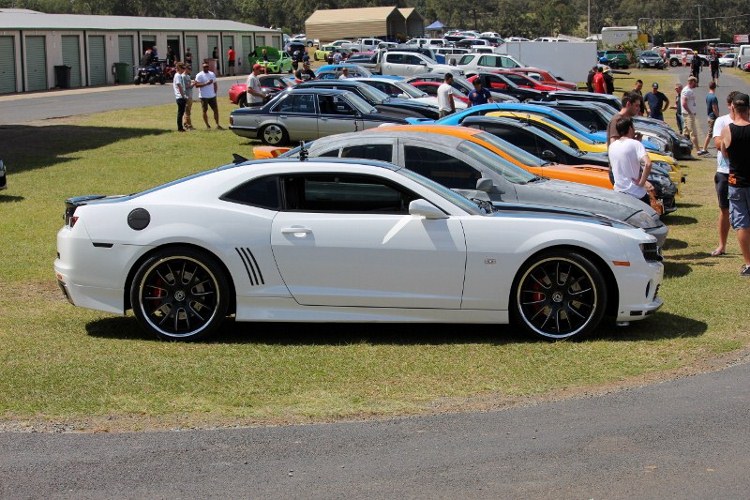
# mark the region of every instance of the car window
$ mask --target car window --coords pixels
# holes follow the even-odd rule
[[[310,94],[290,94],[278,103],[272,110],[273,113],[315,113],[314,96]]]
[[[414,55],[410,54],[411,55],[406,55],[404,56],[404,60],[405,64],[414,65],[419,65],[422,61],[420,58]]]
[[[392,53],[390,54],[386,53],[386,62],[391,63],[398,64],[402,64],[404,59],[403,55],[401,54],[396,54]]]
[[[498,58],[500,59],[501,67],[506,68],[513,68],[517,66],[517,65],[514,61],[509,58],[500,56],[502,57]]]
[[[447,187],[455,189],[475,189],[477,182],[482,176],[480,171],[455,157],[434,149],[407,145],[404,150],[406,168],[410,169]]]
[[[257,179],[244,183],[228,192],[219,198],[220,200],[265,208],[271,210],[280,210],[280,201],[278,185],[278,176],[270,176]]]
[[[475,56],[469,55],[464,55],[460,60],[458,64],[461,65],[463,65],[470,64],[474,57]]]
[[[528,86],[533,84],[529,81],[521,75],[508,73],[504,75],[507,79],[520,86]]]
[[[590,130],[592,126],[595,130],[606,130],[606,124],[602,124],[603,121],[597,113],[591,110],[571,108],[567,108],[565,109],[559,109],[564,113],[583,125]]]
[[[428,85],[421,85],[416,88],[418,88],[422,91],[431,96],[436,96],[437,94],[437,87]]]
[[[356,113],[355,109],[347,102],[338,96],[326,95],[319,95],[319,103],[321,111],[321,114],[332,115],[355,115]]]
[[[285,202],[284,210],[292,211],[343,213],[372,213],[407,214],[409,203],[420,197],[415,194],[382,178],[364,175],[341,173],[311,173],[286,176],[282,177],[282,186]]]
[[[359,145],[343,147],[341,151],[341,157],[346,158],[356,158],[365,159],[380,160],[388,162],[392,162],[393,150],[393,146],[390,144],[367,144],[363,145]]]

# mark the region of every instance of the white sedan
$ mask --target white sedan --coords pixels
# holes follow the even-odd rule
[[[719,65],[726,67],[734,67],[736,64],[737,58],[736,60],[737,53],[726,53],[719,58]]]
[[[484,323],[514,323],[533,334],[550,339],[579,337],[594,330],[605,315],[622,322],[643,319],[662,305],[658,292],[664,270],[654,237],[624,223],[584,213],[573,213],[548,207],[508,206],[490,214],[473,202],[411,171],[386,163],[361,160],[310,159],[306,161],[277,160],[242,162],[211,170],[132,195],[116,197],[88,196],[66,200],[66,223],[57,236],[56,276],[63,292],[73,305],[119,314],[131,308],[142,327],[163,339],[190,340],[208,336],[231,314],[238,321]]]

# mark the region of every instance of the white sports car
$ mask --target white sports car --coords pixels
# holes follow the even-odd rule
[[[533,334],[552,339],[579,337],[595,329],[605,315],[623,322],[642,319],[662,306],[658,293],[664,270],[655,238],[630,225],[603,217],[546,207],[507,205],[488,215],[486,203],[478,204],[408,170],[383,162],[321,158],[304,161],[276,160],[241,162],[211,170],[132,195],[115,197],[89,196],[66,200],[66,225],[58,232],[55,272],[64,294],[75,305],[122,315],[131,307],[141,326],[163,339],[198,339],[216,330],[226,316],[234,315],[237,321],[506,323],[512,320]]]

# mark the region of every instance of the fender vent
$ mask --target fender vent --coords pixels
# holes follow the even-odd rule
[[[235,248],[245,267],[250,283],[254,286],[265,284],[262,274],[255,258],[250,249],[244,248]]]

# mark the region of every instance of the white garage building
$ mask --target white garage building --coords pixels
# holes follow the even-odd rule
[[[247,56],[257,46],[271,46],[281,49],[283,36],[280,31],[232,21],[199,19],[49,14],[20,9],[0,9],[0,94],[8,93],[45,90],[59,86],[60,67],[69,67],[61,73],[69,73],[69,87],[78,87],[115,84],[115,63],[127,63],[130,76],[146,48],[156,46],[160,59],[166,56],[168,47],[172,48],[178,60],[182,59],[185,49],[190,48],[194,66],[203,59],[211,58],[215,47],[218,53],[217,69],[224,72],[229,45],[237,52],[237,73],[248,73]]]

